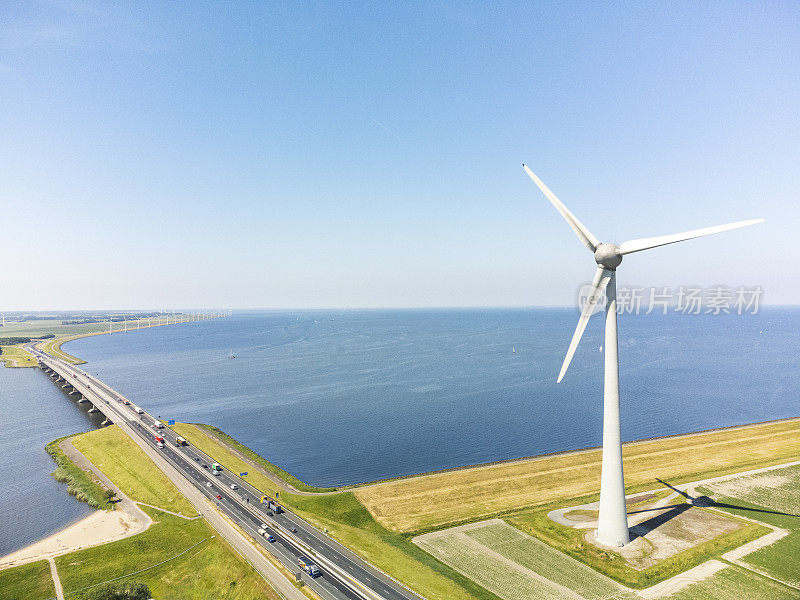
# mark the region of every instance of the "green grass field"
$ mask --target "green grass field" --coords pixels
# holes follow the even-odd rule
[[[176,600],[203,600],[210,598],[229,600],[279,599],[279,597],[248,563],[235,554],[232,550],[203,519],[188,520],[145,507],[142,508],[157,522],[143,533],[115,542],[70,553],[55,560],[65,594],[79,592],[90,586],[114,579],[125,578],[147,584],[154,597]]]
[[[65,436],[47,444],[45,448],[58,466],[52,474],[57,481],[67,483],[67,492],[71,495],[97,509],[106,510],[114,510],[114,504],[110,502],[105,489],[101,487],[93,474],[87,473],[74,464],[63,452],[58,445],[60,441],[71,436]]]
[[[154,524],[146,531],[126,539],[71,553],[58,558],[56,562],[65,593],[78,592],[86,587],[120,577],[146,583],[155,597],[179,600],[199,600],[209,598],[240,600],[266,599],[279,600],[279,596],[252,567],[230,548],[203,519],[185,519],[154,509],[142,507],[154,519]],[[185,514],[196,515],[194,509],[144,452],[115,425],[76,436],[73,443],[83,453],[132,499]],[[71,597],[80,599],[81,592]]]
[[[321,492],[334,491],[338,488],[322,488],[311,486],[300,480],[296,477],[270,462],[243,444],[242,444],[218,428],[210,425],[200,424],[196,424],[195,426],[222,440],[226,444],[235,449],[242,454],[271,473],[275,475],[289,485],[300,491],[309,492]]]
[[[46,600],[55,597],[55,590],[50,571],[50,567],[47,561],[43,560],[0,571],[0,600]]]
[[[415,540],[423,548],[507,600],[523,597],[559,597],[564,588],[591,600],[632,597],[629,591],[620,588],[604,573],[632,587],[647,587],[712,558],[720,559],[725,552],[769,532],[768,528],[750,523],[746,529],[723,535],[663,561],[654,567],[638,571],[628,568],[617,554],[596,548],[583,540],[584,531],[564,528],[550,521],[546,514],[552,507],[507,517],[519,530],[503,522],[492,521],[483,526],[456,528],[421,536]],[[800,465],[712,484],[697,491],[712,496],[717,504],[714,509],[788,529],[789,535],[775,543],[744,557],[743,562],[776,580],[732,565],[706,581],[694,584],[671,597],[682,600],[713,598],[740,600],[754,598],[800,598],[800,515],[796,510],[799,499]],[[555,585],[547,593],[528,591],[536,580],[522,569],[528,569]],[[488,571],[476,571],[481,559],[489,565]],[[714,490],[724,490],[733,495],[724,497]],[[546,538],[548,545],[532,537]],[[765,505],[755,504],[749,499],[757,499]],[[524,536],[520,530],[526,531],[533,537]]]
[[[120,488],[134,500],[190,516],[196,515],[194,508],[135,442],[130,439],[118,426],[113,425],[75,436],[72,441],[74,446],[82,453]]]
[[[20,346],[0,346],[0,360],[4,361],[6,367],[35,367],[38,363],[34,356],[25,350]]]
[[[401,581],[430,600],[497,600],[496,597],[416,546],[406,537],[388,530],[377,522],[351,492],[308,496],[292,494],[280,491],[280,501],[318,527],[328,529],[328,533],[361,556]],[[172,428],[198,448],[216,459],[228,470],[234,473],[248,471],[247,482],[273,496],[278,486],[266,476],[253,470],[252,466],[222,444],[214,440],[202,429],[194,425],[178,423]]]
[[[693,584],[667,598],[671,600],[796,600],[800,597],[800,590],[793,589],[735,566],[729,566],[703,581]]]
[[[71,364],[84,364],[84,361],[67,353],[61,349],[61,345],[69,341],[90,335],[102,335],[99,333],[88,333],[86,334],[78,334],[58,337],[47,341],[40,345],[41,350],[47,354]]]

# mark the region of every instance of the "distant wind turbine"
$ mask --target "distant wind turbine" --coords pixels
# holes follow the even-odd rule
[[[601,243],[527,166],[522,165],[526,172],[574,231],[582,243],[593,253],[597,267],[592,284],[557,380],[561,382],[568,368],[588,321],[604,291],[606,296],[606,307],[604,357],[604,388],[603,441],[599,511],[596,535],[599,542],[611,546],[623,546],[630,541],[626,509],[620,426],[616,293],[616,271],[625,255],[661,246],[761,223],[765,219],[754,219],[688,231],[681,233],[627,241],[618,246],[611,243]]]

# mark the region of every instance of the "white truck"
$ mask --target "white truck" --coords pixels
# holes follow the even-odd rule
[[[311,560],[304,556],[300,556],[298,559],[298,565],[309,575],[314,579],[322,574],[318,567]]]

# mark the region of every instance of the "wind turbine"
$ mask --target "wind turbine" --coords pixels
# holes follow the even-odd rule
[[[765,219],[755,219],[693,230],[670,235],[631,240],[618,245],[600,242],[566,207],[553,193],[527,166],[523,165],[525,171],[575,232],[580,240],[593,253],[597,267],[592,284],[557,380],[559,384],[566,372],[591,315],[605,290],[606,300],[605,313],[603,439],[599,511],[596,537],[600,543],[611,546],[622,546],[630,542],[626,508],[620,427],[616,292],[616,271],[625,255],[665,245],[761,223]]]

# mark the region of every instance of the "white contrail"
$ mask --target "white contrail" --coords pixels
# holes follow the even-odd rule
[[[400,138],[395,133],[373,118],[372,121],[377,125],[394,137],[400,142]]]

